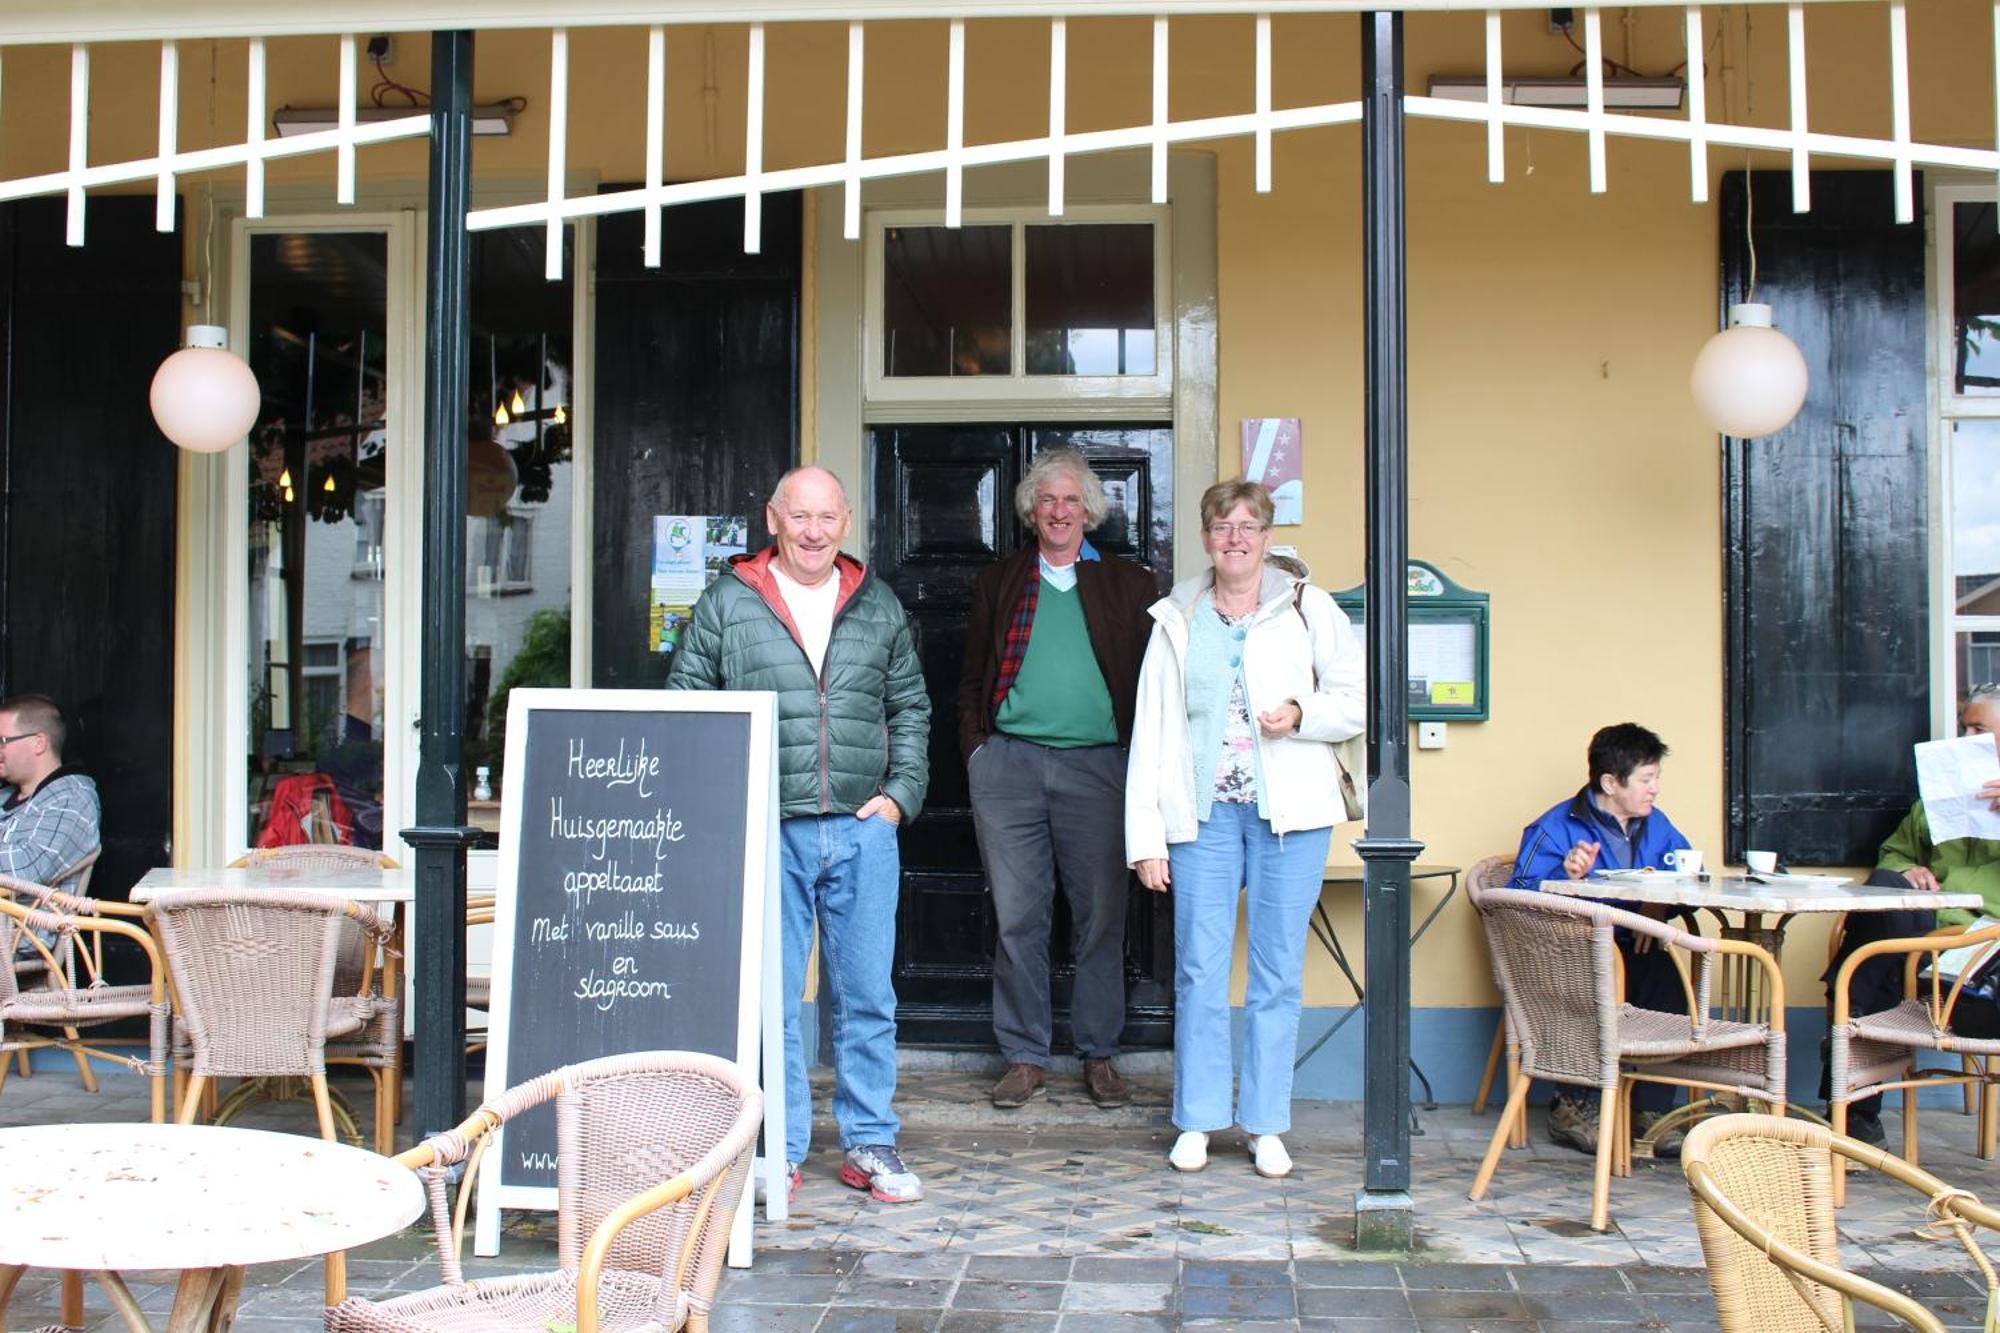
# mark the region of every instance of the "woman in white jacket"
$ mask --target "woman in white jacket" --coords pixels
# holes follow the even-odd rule
[[[1281,1178],[1292,1166],[1280,1136],[1288,1131],[1307,921],[1318,895],[1333,825],[1345,817],[1335,745],[1365,728],[1364,655],[1345,615],[1325,592],[1306,583],[1302,564],[1268,557],[1273,509],[1265,488],[1232,480],[1212,486],[1202,498],[1203,543],[1214,568],[1180,584],[1150,609],[1155,623],[1140,675],[1126,791],[1127,856],[1146,888],[1173,893],[1176,960],[1174,1122],[1181,1132],[1168,1158],[1182,1172],[1206,1166],[1208,1134],[1240,1123],[1258,1173]],[[1239,892],[1248,892],[1248,977],[1241,1089],[1232,1109],[1229,987]]]

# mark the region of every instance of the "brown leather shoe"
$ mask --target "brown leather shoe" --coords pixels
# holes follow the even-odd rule
[[[1104,1109],[1115,1109],[1129,1104],[1130,1094],[1126,1083],[1116,1070],[1110,1058],[1086,1058],[1083,1063],[1084,1082],[1089,1096],[1098,1107]]]
[[[1014,1109],[1043,1094],[1045,1087],[1045,1073],[1041,1067],[1026,1063],[1014,1063],[992,1089],[990,1096],[991,1104],[997,1108]]]

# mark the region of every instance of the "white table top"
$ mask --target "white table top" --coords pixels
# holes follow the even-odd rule
[[[1981,909],[1984,900],[1977,894],[1894,890],[1856,884],[1796,883],[1771,884],[1738,876],[1712,876],[1705,881],[1665,873],[1640,879],[1624,878],[1543,881],[1542,891],[1596,899],[1774,914],[1786,914],[1962,908]]]
[[[182,889],[297,890],[329,893],[366,903],[406,903],[414,901],[413,871],[406,869],[302,870],[292,866],[270,864],[236,868],[164,867],[149,869],[129,894],[131,902],[142,903],[161,893]]]
[[[73,1270],[193,1269],[295,1260],[355,1247],[400,1230],[424,1213],[425,1200],[416,1173],[372,1152],[311,1137],[229,1127],[110,1123],[72,1123],[0,1128],[0,1263]]]

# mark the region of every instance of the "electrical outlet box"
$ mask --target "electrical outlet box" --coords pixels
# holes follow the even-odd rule
[[[1575,21],[1574,7],[1551,7],[1548,11],[1549,32],[1559,33],[1573,30]]]
[[[1417,748],[1421,750],[1441,749],[1445,748],[1447,723],[1439,721],[1430,721],[1417,723]]]
[[[366,54],[370,61],[376,64],[386,66],[394,63],[394,51],[393,38],[388,35],[375,35],[369,39],[366,48]]]

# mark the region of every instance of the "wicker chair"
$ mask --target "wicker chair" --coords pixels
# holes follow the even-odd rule
[[[1942,1331],[1943,1323],[1909,1296],[1842,1269],[1838,1252],[1833,1193],[1836,1167],[1851,1159],[1913,1189],[1927,1199],[1930,1227],[1918,1233],[1937,1239],[1948,1233],[1975,1254],[1972,1225],[2000,1229],[2000,1212],[1892,1155],[1805,1121],[1765,1115],[1728,1115],[1708,1119],[1690,1132],[1680,1154],[1719,1320],[1724,1333],[1821,1333],[1853,1326],[1853,1301],[1882,1309],[1913,1328]],[[1991,1288],[1992,1279],[1984,1261],[1974,1260]]]
[[[328,1040],[353,1037],[375,1019],[372,958],[352,992],[335,994],[335,970],[345,925],[353,920],[380,940],[388,931],[368,908],[338,896],[308,892],[189,889],[160,894],[147,905],[146,914],[165,950],[175,993],[177,1029],[186,1039],[190,1053],[189,1078],[177,1112],[179,1123],[193,1123],[204,1088],[214,1078],[304,1077],[309,1081],[321,1138],[336,1138],[325,1073]],[[327,1300],[331,1305],[344,1297],[344,1261],[338,1253],[327,1258]]]
[[[1636,1080],[1739,1094],[1781,1110],[1786,1097],[1783,977],[1772,955],[1755,944],[1697,936],[1646,916],[1558,894],[1489,888],[1478,892],[1477,903],[1519,1058],[1506,1103],[1469,1196],[1482,1199],[1534,1078],[1600,1089],[1600,1126],[1590,1226],[1606,1230],[1610,1176],[1629,1172],[1629,1093]],[[1685,1013],[1644,1010],[1623,1001],[1622,963],[1612,933],[1621,927],[1692,955],[1697,965]],[[1773,1013],[1768,1023],[1733,1022],[1710,1017],[1711,976],[1717,958],[1730,953],[1752,957],[1764,971]]]
[[[1512,1087],[1519,1070],[1518,1044],[1513,1040],[1504,1005],[1471,1108],[1472,1115],[1483,1114],[1504,1057],[1507,1087]],[[1510,856],[1493,856],[1481,860],[1472,867],[1467,879],[1468,895],[1476,910],[1485,890],[1506,888],[1513,874],[1514,862]],[[1526,1148],[1528,1139],[1525,1111],[1515,1119],[1509,1147]]]
[[[0,947],[10,958],[20,941],[29,941],[39,962],[41,987],[19,989],[14,970],[0,971],[0,1089],[16,1055],[47,1047],[68,1050],[77,1063],[88,1091],[97,1090],[88,1060],[97,1059],[134,1069],[151,1078],[151,1114],[155,1124],[165,1120],[165,1089],[169,1011],[166,975],[156,943],[142,928],[101,914],[101,904],[22,881],[0,876]],[[81,1030],[135,1017],[148,1019],[149,1041],[145,1060],[87,1044]],[[138,946],[148,962],[148,982],[112,986],[104,980],[102,941],[107,937],[123,937]],[[44,943],[41,933],[54,938],[54,944]]]
[[[762,1116],[762,1096],[738,1065],[715,1057],[688,1052],[640,1052],[571,1065],[525,1083],[483,1106],[457,1129],[430,1139],[397,1158],[421,1172],[430,1195],[444,1286],[379,1302],[355,1299],[326,1312],[327,1333],[418,1333],[423,1330],[538,1333],[561,1326],[582,1333],[704,1331]],[[558,1272],[466,1283],[458,1259],[465,1207],[490,1130],[553,1098],[555,1105],[558,1184]],[[446,1195],[446,1178],[470,1153],[454,1219]]]
[[[466,1007],[488,1014],[490,1019],[492,980],[490,974],[469,974],[466,978]],[[494,925],[497,900],[490,896],[479,896],[468,899],[466,915],[466,927]],[[466,1037],[468,1053],[484,1050],[487,1044],[485,1030],[471,1030]]]
[[[88,896],[88,887],[102,848],[93,848],[77,861],[52,877],[48,886],[34,885],[38,889],[51,888],[80,899]],[[39,984],[49,975],[51,963],[61,959],[60,952],[55,960],[46,959],[40,950],[12,956],[17,989],[27,989],[30,985]],[[20,1075],[25,1078],[31,1076],[30,1050],[21,1047],[15,1054]],[[86,1060],[78,1057],[79,1074],[87,1090],[95,1092],[95,1081]],[[40,905],[37,898],[15,894],[11,896],[31,907]],[[65,950],[72,946],[73,940],[66,938],[58,941]]]
[[[1903,1092],[1903,1157],[1913,1164],[1919,1160],[1917,1089],[1932,1084],[1989,1085],[2000,1079],[1993,1057],[2000,1057],[2000,1040],[1964,1037],[1952,1032],[1951,1022],[1962,984],[1931,977],[1919,979],[1919,965],[1945,949],[1975,948],[1975,965],[2000,952],[2000,926],[1974,931],[1948,926],[1924,936],[1876,941],[1854,951],[1844,962],[1833,982],[1829,1061],[1830,1117],[1835,1132],[1844,1134],[1852,1101],[1899,1087]],[[1905,999],[1893,1008],[1864,1016],[1851,1013],[1851,986],[1854,972],[1864,961],[1885,954],[1905,955]],[[1993,1158],[1996,1145],[1995,1102],[1984,1095],[1975,1144],[1980,1157]],[[1928,1051],[1959,1056],[1959,1068],[1916,1068],[1918,1054]],[[1835,1160],[1833,1193],[1836,1207],[1845,1201],[1845,1162]]]
[[[373,1131],[376,1152],[386,1155],[394,1150],[394,1126],[401,1118],[401,1082],[404,1009],[402,987],[396,957],[385,952],[377,963],[367,934],[353,922],[343,927],[334,985],[336,995],[355,995],[363,970],[373,962],[380,979],[373,1018],[358,1034],[329,1042],[325,1061],[330,1065],[356,1066],[367,1070],[373,1082],[375,1113]],[[253,849],[231,863],[232,867],[284,866],[308,873],[347,870],[399,869],[397,860],[377,850],[336,844],[302,844]]]

